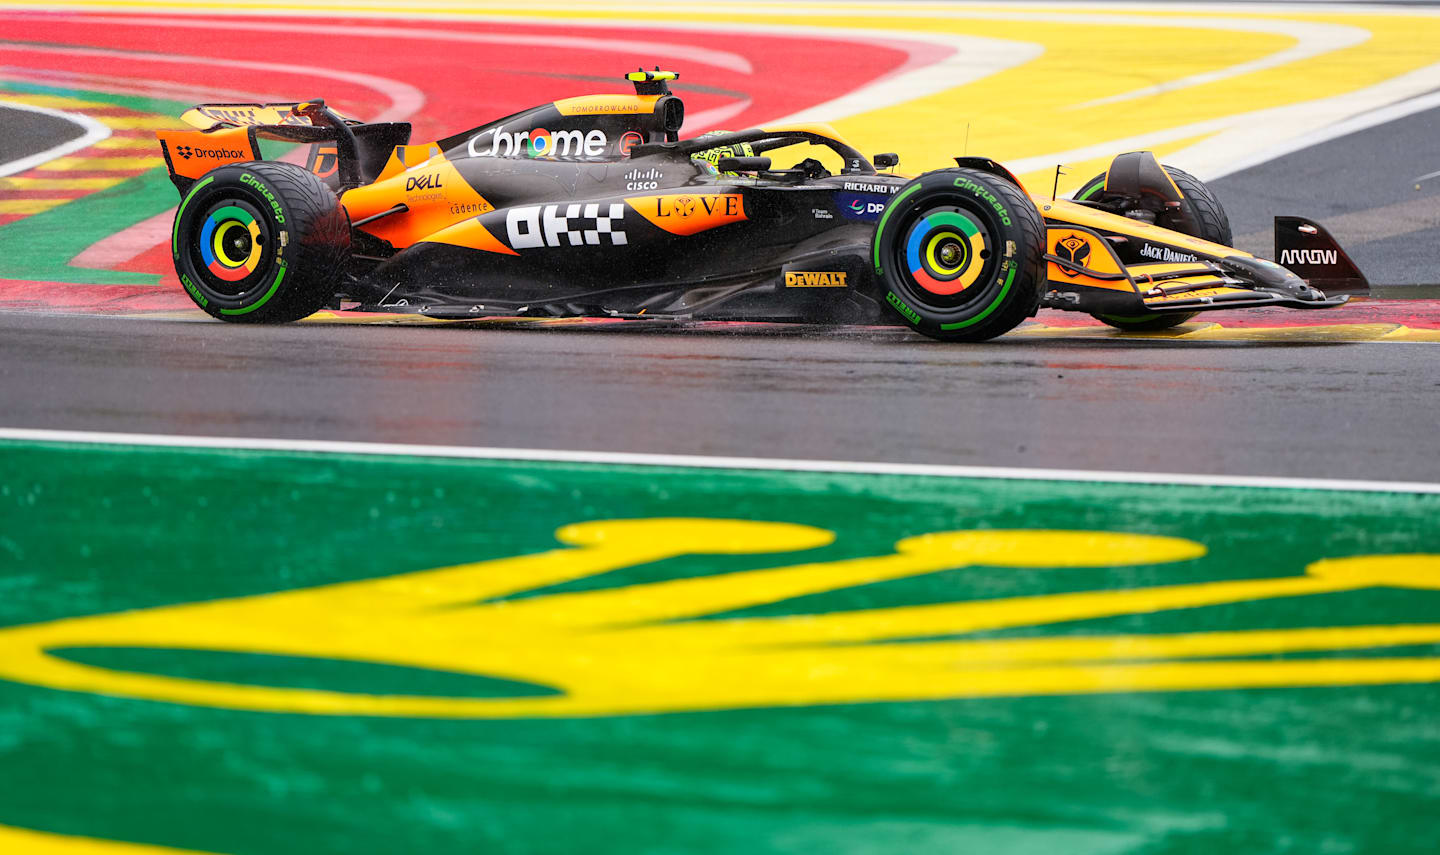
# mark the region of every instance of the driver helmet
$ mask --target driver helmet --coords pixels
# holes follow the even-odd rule
[[[718,161],[725,157],[749,157],[755,154],[753,147],[748,143],[740,143],[732,145],[725,145],[693,153],[690,160],[709,174],[739,175],[733,172],[720,173],[717,168]],[[702,140],[708,137],[733,133],[732,131],[718,130],[707,132],[696,139]]]

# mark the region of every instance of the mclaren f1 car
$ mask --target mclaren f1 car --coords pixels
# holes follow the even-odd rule
[[[826,125],[771,127],[680,138],[685,106],[669,87],[673,72],[631,72],[632,92],[555,100],[440,140],[412,144],[408,123],[359,123],[316,101],[276,104],[212,104],[195,107],[183,116],[196,130],[158,132],[180,198],[171,249],[181,285],[200,308],[227,322],[281,322],[301,319],[325,307],[421,312],[437,317],[540,316],[656,317],[861,324],[904,323],[933,338],[972,341],[999,337],[1044,307],[1089,313],[1124,329],[1164,329],[1201,311],[1259,306],[1329,308],[1368,288],[1363,276],[1321,225],[1299,217],[1276,218],[1276,262],[1233,248],[1226,213],[1203,183],[1141,151],[1120,155],[1073,199],[1031,193],[994,159],[959,157],[955,166],[910,177],[894,174],[895,154],[865,156]],[[261,139],[307,145],[307,165],[261,159]],[[785,153],[815,154],[777,167]]]

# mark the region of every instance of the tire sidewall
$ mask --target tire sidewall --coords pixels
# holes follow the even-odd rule
[[[264,177],[243,163],[218,167],[197,181],[185,195],[177,215],[172,235],[172,254],[182,286],[202,309],[215,316],[241,320],[274,304],[292,260],[289,255],[293,250],[290,224],[294,218],[283,195],[275,191]],[[207,268],[202,238],[206,223],[228,205],[232,205],[254,216],[263,239],[256,269],[238,281],[226,281]]]
[[[897,194],[878,223],[874,239],[872,258],[884,300],[914,328],[932,336],[945,336],[978,324],[998,310],[1014,287],[1019,260],[1016,256],[1018,221],[1023,212],[1013,210],[1013,203],[994,191],[995,178],[973,170],[943,170],[921,176]],[[977,222],[986,232],[989,258],[969,259],[984,265],[975,281],[957,295],[942,297],[923,288],[906,268],[906,240],[911,228],[930,212],[953,207]]]

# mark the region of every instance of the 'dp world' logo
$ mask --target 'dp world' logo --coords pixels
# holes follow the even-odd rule
[[[1079,235],[1070,234],[1057,241],[1054,247],[1054,252],[1057,257],[1074,264],[1084,266],[1089,258],[1090,252],[1089,242]],[[1062,266],[1062,271],[1068,276],[1075,277],[1079,271]]]

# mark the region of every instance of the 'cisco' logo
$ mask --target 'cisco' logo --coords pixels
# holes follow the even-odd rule
[[[214,149],[194,148],[188,145],[180,145],[175,152],[182,158],[188,160],[192,158],[231,159],[241,159],[246,157],[245,153],[239,150],[226,149],[218,148]]]

